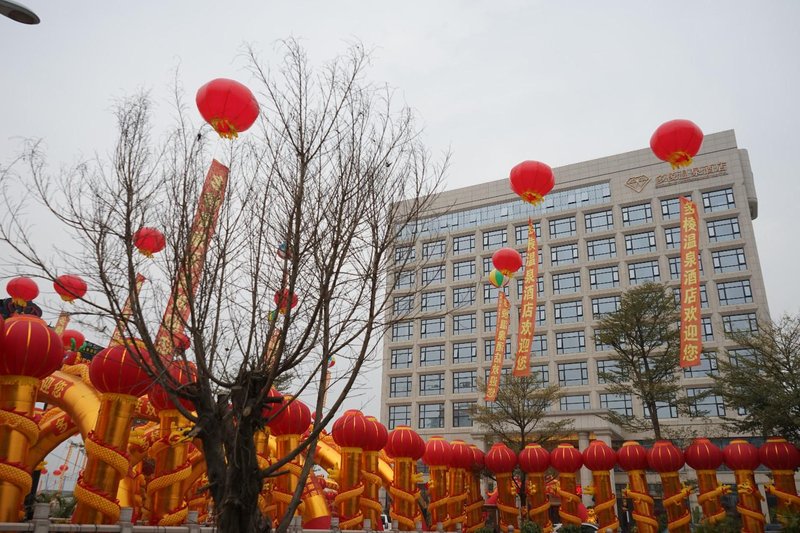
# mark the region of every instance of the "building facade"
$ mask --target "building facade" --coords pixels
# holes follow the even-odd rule
[[[609,364],[607,348],[596,343],[593,336],[599,317],[618,308],[622,293],[629,287],[649,281],[666,283],[678,293],[680,270],[679,196],[690,197],[698,205],[700,228],[703,364],[686,370],[681,381],[689,397],[708,390],[719,357],[741,355],[726,337],[728,331],[755,328],[756,320],[770,319],[752,224],[757,215],[757,198],[747,152],[737,147],[733,130],[707,135],[700,152],[690,167],[674,171],[645,149],[553,169],[557,185],[536,209],[514,195],[506,179],[441,193],[418,224],[401,229],[401,236],[409,242],[394,249],[395,268],[389,277],[392,291],[392,320],[398,320],[384,338],[381,419],[389,429],[408,424],[426,438],[437,435],[483,445],[482,428],[472,424],[470,409],[482,400],[477,383],[488,376],[495,336],[497,291],[487,280],[493,252],[507,245],[525,254],[529,216],[534,221],[539,251],[538,308],[530,364],[544,382],[560,385],[564,395],[547,416],[573,418],[577,442],[582,450],[592,437],[612,442],[649,436],[626,433],[600,417],[607,410],[641,414],[643,407],[633,398],[607,394],[599,374]],[[682,416],[666,404],[660,410],[662,424],[708,435],[722,414],[732,415],[719,397],[711,396],[695,403],[694,412],[711,418]],[[506,288],[512,306],[504,372],[509,374],[516,343],[517,317],[522,291],[522,276],[519,272]]]

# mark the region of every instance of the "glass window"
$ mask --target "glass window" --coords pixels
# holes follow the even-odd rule
[[[393,405],[389,407],[389,412],[388,429],[392,430],[399,426],[411,426],[411,405]]]
[[[549,374],[549,365],[536,365],[531,367],[531,374],[537,376],[539,382],[538,384],[542,387],[548,386],[550,381]]]
[[[424,374],[419,376],[420,386],[420,395],[437,395],[444,394],[444,373],[437,373],[435,374]]]
[[[423,259],[428,259],[441,258],[445,257],[446,249],[446,245],[445,240],[437,240],[434,241],[423,243],[422,248],[422,255]]]
[[[394,376],[390,378],[390,390],[389,397],[407,397],[411,396],[412,390],[412,376]]]
[[[483,249],[485,250],[499,248],[507,245],[507,229],[499,229],[497,230],[483,232]]]
[[[606,351],[611,350],[611,346],[603,343],[599,338],[599,334],[600,330],[596,328],[593,333],[595,344],[595,351]]]
[[[718,190],[706,192],[702,194],[704,212],[714,212],[732,209],[736,207],[732,187]]]
[[[656,250],[655,231],[649,231],[640,233],[625,235],[626,255],[631,255],[652,252]]]
[[[705,351],[701,354],[700,361],[700,365],[684,368],[684,377],[689,378],[709,377],[718,375],[718,370],[716,352],[712,351]]]
[[[706,388],[687,388],[687,395],[691,400],[691,404],[689,405],[690,415],[694,417],[703,416],[723,417],[726,413],[724,404],[722,398],[714,394],[710,394],[710,389]]]
[[[531,354],[535,356],[542,356],[546,355],[547,351],[547,338],[546,334],[542,334],[538,335],[534,335],[531,345]]]
[[[490,273],[494,268],[491,256],[486,257],[482,258],[483,268],[483,275],[486,275]]]
[[[553,275],[552,277],[554,294],[563,294],[579,292],[581,288],[581,284],[580,271],[566,273]]]
[[[717,283],[718,294],[720,305],[733,305],[753,302],[751,286],[749,280],[737,280],[739,281],[721,282]]]
[[[585,215],[585,222],[586,232],[588,233],[613,229],[613,215],[611,209]]]
[[[453,255],[460,255],[475,252],[475,234],[471,234],[453,238]]]
[[[709,240],[711,242],[720,242],[730,240],[739,239],[741,236],[738,218],[734,217],[735,218],[724,219],[707,222],[707,228]]]
[[[616,244],[614,236],[603,239],[595,240],[591,241],[587,241],[587,254],[589,260],[593,260],[606,259],[616,257]]]
[[[725,334],[739,332],[757,332],[758,329],[756,317],[756,313],[745,313],[743,314],[739,314],[724,316],[722,318]]]
[[[393,302],[393,311],[395,315],[400,315],[408,313],[412,311],[414,306],[415,294],[410,294],[405,296],[394,297]]]
[[[666,402],[656,402],[656,413],[659,419],[677,418],[677,407],[675,404]],[[645,404],[644,409],[644,416],[649,418],[649,410]]]
[[[546,321],[546,306],[543,304],[537,305],[536,312],[536,316],[535,325],[540,326],[544,325]]]
[[[444,403],[437,403],[435,404],[419,404],[419,429],[440,428],[444,427]]]
[[[421,319],[421,338],[435,338],[443,336],[445,333],[445,321],[444,317],[434,317],[434,318]]]
[[[512,371],[511,367],[502,367],[501,370],[501,378],[500,383],[502,384],[508,377],[512,375]],[[485,381],[488,381],[490,374],[490,368],[485,368]]]
[[[460,393],[471,393],[477,391],[477,375],[476,370],[471,370],[467,371],[459,371],[453,372],[453,393],[459,394]]]
[[[537,296],[542,296],[544,293],[544,276],[538,276],[537,281]],[[524,279],[517,279],[517,297],[520,301],[522,299],[524,288]]]
[[[395,263],[401,263],[410,262],[415,260],[415,248],[412,246],[399,246],[395,248]]]
[[[575,216],[563,218],[549,221],[549,234],[551,239],[564,238],[562,237],[574,236],[576,233],[576,220]]]
[[[679,198],[672,198],[665,200],[661,200],[661,211],[663,220],[668,220],[679,219],[680,215],[680,202]]]
[[[563,363],[558,365],[559,385],[563,387],[570,386],[588,385],[588,367],[586,362],[585,362]]]
[[[495,287],[489,283],[484,283],[483,288],[483,303],[496,303],[500,289]],[[509,294],[509,289],[507,285],[501,289],[507,297]]]
[[[636,285],[650,281],[655,282],[660,280],[659,266],[657,260],[628,264],[629,280],[632,285]]]
[[[590,409],[590,404],[589,395],[570,395],[560,397],[560,409],[563,411],[580,411]]]
[[[470,341],[468,342],[459,342],[453,344],[453,363],[456,364],[477,362],[477,347],[475,341]]]
[[[551,247],[551,263],[553,266],[567,264],[571,264],[577,262],[578,258],[578,246],[577,243],[571,244]]]
[[[406,340],[410,340],[413,336],[413,322],[409,321],[404,322],[399,322],[392,325],[392,341]]]
[[[471,416],[477,402],[453,402],[453,427],[473,427],[473,422]]]
[[[485,360],[489,361],[493,358],[494,352],[494,339],[486,339],[484,342],[484,346]],[[511,360],[512,356],[511,351],[511,339],[507,337],[504,355],[504,360]]]
[[[524,250],[519,251],[521,256],[523,264],[519,274],[523,273],[525,269],[525,265],[527,258],[527,252],[528,251]],[[543,264],[543,252],[542,248],[538,248],[537,252],[538,258],[538,265],[540,268]]]
[[[474,284],[466,287],[453,288],[453,308],[469,307],[475,304],[476,290]]]
[[[484,311],[483,314],[484,319],[483,330],[486,332],[494,331],[496,327],[497,317],[497,311]]]
[[[652,222],[652,211],[650,202],[645,204],[641,204],[630,206],[622,207],[622,218],[624,226],[633,226]]]
[[[590,286],[592,290],[600,289],[619,287],[619,270],[617,266],[606,267],[594,269],[590,269],[589,273],[590,281]]]
[[[412,271],[401,271],[396,274],[395,283],[395,287],[399,289],[404,289],[413,287],[415,282],[415,273],[412,269]]]
[[[735,248],[733,249],[716,251],[712,251],[712,262],[715,273],[723,273],[740,271],[747,269],[747,265],[744,250],[741,248]]]
[[[515,226],[515,240],[516,244],[526,244],[528,240],[528,227],[527,223],[522,225]],[[540,222],[534,222],[534,229],[537,239],[541,237],[541,226]]]
[[[431,346],[422,346],[420,349],[420,366],[431,366],[442,365],[444,362],[444,345],[435,345]]]
[[[701,327],[702,331],[701,340],[704,341],[713,341],[713,329],[711,319],[711,317],[701,317]]]
[[[671,228],[664,228],[665,236],[665,242],[668,249],[678,248],[679,250],[680,246],[681,238],[680,227],[675,227]]]
[[[600,393],[600,402],[601,408],[608,409],[609,411],[613,411],[624,416],[633,416],[633,408],[631,395],[625,394],[616,394]]]
[[[435,291],[433,292],[426,292],[422,293],[421,310],[424,311],[431,311],[440,310],[445,307],[445,291]]]
[[[412,366],[413,359],[412,348],[391,349],[391,368],[394,369],[408,368]]]
[[[576,301],[554,303],[554,318],[556,324],[573,323],[583,321],[583,308],[581,299]]]
[[[756,360],[756,355],[753,350],[744,348],[737,348],[735,349],[728,349],[726,350],[731,363],[736,366],[740,366],[741,361],[746,359],[751,360]]]
[[[593,318],[597,321],[607,314],[615,312],[618,310],[621,304],[621,296],[607,296],[609,297],[593,298],[592,301],[592,308]]]
[[[445,280],[445,265],[436,265],[438,266],[427,267],[422,270],[422,281],[423,285],[426,285],[438,283],[443,283]]]
[[[565,354],[585,352],[585,335],[583,330],[578,331],[556,333],[556,348],[557,354]]]
[[[707,292],[705,284],[700,284],[700,296],[701,308],[708,308],[708,299]],[[680,287],[673,287],[673,293],[676,305],[680,305],[681,301],[681,291]]]
[[[668,258],[670,274],[670,279],[679,279],[681,274],[681,267],[680,256]],[[698,261],[699,270],[701,275],[703,274],[703,270],[702,259]]]
[[[619,371],[619,365],[617,361],[611,360],[597,360],[598,384],[604,384],[608,382],[603,376],[603,374],[613,374]]]
[[[453,280],[457,281],[460,280],[470,279],[475,277],[476,269],[475,262],[476,261],[472,260],[457,262],[453,264]]]
[[[476,329],[476,313],[468,313],[470,314],[458,315],[453,316],[453,334],[456,335],[474,333]]]

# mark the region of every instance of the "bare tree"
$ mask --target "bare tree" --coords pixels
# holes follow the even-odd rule
[[[197,380],[183,387],[168,375],[169,357],[142,357],[141,362],[172,397],[193,401],[195,413],[179,408],[194,425],[191,434],[201,439],[220,531],[255,531],[260,520],[257,500],[264,478],[279,474],[287,463],[302,453],[307,462],[286,516],[277,517],[279,532],[287,528],[312,465],[317,438],[356,383],[360,372],[375,356],[380,337],[391,324],[385,278],[399,229],[417,218],[439,187],[447,159],[435,164],[421,143],[411,110],[394,104],[391,91],[364,81],[369,56],[358,44],[320,69],[313,69],[300,45],[287,40],[282,64],[269,71],[251,49],[248,56],[262,110],[258,131],[245,134],[235,144],[217,143],[231,174],[212,239],[205,253],[196,254],[193,221],[212,145],[191,122],[176,90],[178,124],[162,144],[151,138],[149,97],[140,94],[117,104],[119,137],[110,161],[93,160],[54,176],[48,172],[39,144],[31,144],[24,155],[37,197],[71,232],[79,246],[72,251],[60,250],[52,262],[33,242],[26,219],[7,217],[0,229],[0,239],[12,247],[24,267],[51,281],[63,271],[85,276],[93,290],[75,309],[87,320],[123,325],[126,339],[141,339],[150,355],[165,351],[157,331],[186,332],[192,344],[186,352],[170,349],[175,359],[197,365]],[[254,433],[268,421],[261,418],[271,385],[290,372],[294,377],[292,394],[315,393],[315,416],[309,436],[291,453],[259,471],[253,440]],[[169,248],[153,260],[142,259],[133,244],[133,234],[145,224],[163,228]],[[345,376],[323,409],[329,361],[334,355]],[[275,314],[274,294],[285,290],[299,298],[299,307]],[[8,206],[20,204],[12,186],[3,187]],[[145,272],[149,281],[138,295],[135,289],[138,272]],[[132,295],[132,313],[123,317],[124,300]],[[175,300],[189,306],[185,320]]]

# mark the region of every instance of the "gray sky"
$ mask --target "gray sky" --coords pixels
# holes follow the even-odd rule
[[[145,87],[160,104],[159,122],[166,125],[173,116],[167,98],[176,67],[191,101],[198,86],[215,77],[232,77],[248,83],[241,54],[243,42],[261,49],[265,60],[276,57],[275,41],[288,36],[300,38],[316,63],[344,50],[348,40],[358,39],[375,51],[370,79],[388,83],[422,117],[427,145],[436,153],[451,148],[454,156],[446,187],[454,188],[506,177],[511,166],[524,159],[537,159],[557,166],[646,147],[655,127],[672,118],[691,118],[707,133],[735,128],[739,146],[749,150],[760,206],[755,228],[772,316],[799,311],[800,285],[795,274],[800,255],[796,233],[800,184],[797,169],[800,63],[799,1],[576,2],[412,0],[402,2],[346,1],[243,2],[239,1],[107,2],[24,0],[43,20],[39,26],[24,26],[0,17],[0,49],[2,53],[0,161],[8,162],[23,137],[44,137],[53,165],[109,149],[115,132],[110,109],[114,99]],[[373,402],[365,410],[377,414],[377,399],[367,394],[359,402]]]

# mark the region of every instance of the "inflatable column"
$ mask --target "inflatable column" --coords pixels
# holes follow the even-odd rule
[[[635,441],[626,441],[617,452],[617,460],[620,466],[628,473],[628,486],[623,492],[624,496],[631,499],[633,504],[632,515],[639,533],[659,533],[659,524],[654,515],[654,501],[649,493],[645,470],[648,468],[646,449]]]
[[[519,453],[519,465],[526,474],[525,492],[528,504],[528,518],[539,525],[544,533],[550,533],[552,529],[552,523],[549,517],[550,503],[545,488],[545,479],[544,475],[550,464],[549,454],[540,444],[529,444]]]
[[[452,452],[450,464],[449,494],[448,505],[448,519],[445,529],[454,531],[457,524],[461,524],[462,528],[466,526],[467,520],[465,512],[465,508],[467,497],[467,472],[471,470],[474,460],[473,453],[465,442],[460,440],[456,440],[451,443],[451,448]]]
[[[558,493],[561,500],[559,515],[563,523],[580,526],[582,521],[578,513],[579,505],[581,501],[577,493],[576,473],[582,465],[583,461],[581,454],[571,443],[561,443],[550,455],[550,463],[559,473],[559,486]]]
[[[734,439],[724,448],[723,453],[725,464],[734,471],[738,494],[737,508],[742,520],[742,533],[763,533],[765,520],[760,503],[762,498],[755,480],[753,472],[760,464],[758,449],[746,441],[739,439]]]
[[[503,443],[495,443],[486,455],[485,461],[487,468],[495,473],[498,493],[497,504],[500,516],[500,528],[507,533],[511,525],[515,530],[519,529],[518,518],[518,510],[515,504],[516,493],[512,477],[513,471],[517,463],[517,458],[515,453]]]
[[[616,464],[617,460],[615,451],[602,441],[594,439],[583,453],[583,464],[592,472],[594,500],[595,504],[594,509],[597,519],[597,524],[599,531],[606,531],[607,529],[618,530],[620,525],[615,513],[616,503],[616,497],[611,484],[610,472]]]
[[[794,479],[795,471],[800,465],[800,451],[785,439],[778,437],[771,437],[759,450],[760,462],[772,470],[773,484],[767,485],[766,489],[778,499],[778,518],[784,523],[787,519],[787,515],[800,512],[800,503]]]
[[[390,458],[394,458],[393,475],[393,480],[389,490],[392,497],[391,517],[398,522],[398,528],[402,531],[416,531],[416,521],[421,517],[417,507],[417,500],[419,492],[416,486],[418,478],[416,474],[416,462],[424,455],[426,446],[421,437],[408,426],[399,426],[390,432],[385,450]]]
[[[722,505],[721,496],[729,491],[729,487],[719,484],[717,477],[717,470],[723,463],[723,452],[707,438],[696,438],[683,454],[687,464],[696,471],[699,491],[698,502],[702,507],[705,523],[713,524],[725,518],[726,512]]]
[[[431,529],[436,530],[438,524],[446,525],[448,516],[448,474],[452,452],[452,446],[442,436],[433,436],[428,440],[422,460],[429,468],[429,476],[428,491],[430,498],[428,509],[431,519]]]
[[[473,533],[484,526],[483,514],[484,498],[481,491],[481,474],[485,464],[485,457],[483,452],[475,445],[469,446],[473,456],[473,465],[470,471],[468,471],[468,502],[466,507],[467,523],[466,521],[467,533]]]
[[[379,492],[383,482],[379,474],[380,462],[380,452],[385,446],[388,440],[388,430],[374,416],[367,416],[367,429],[363,446],[362,463],[362,477],[364,481],[364,490],[359,501],[360,508],[364,518],[369,519],[373,530],[382,531],[383,527],[381,518],[382,508],[379,498]]]
[[[684,465],[683,453],[673,444],[669,441],[659,439],[648,452],[647,457],[650,468],[659,473],[662,482],[664,499],[663,504],[667,513],[669,533],[690,533],[689,526],[691,519],[686,503],[691,490],[680,482],[678,472]]]

